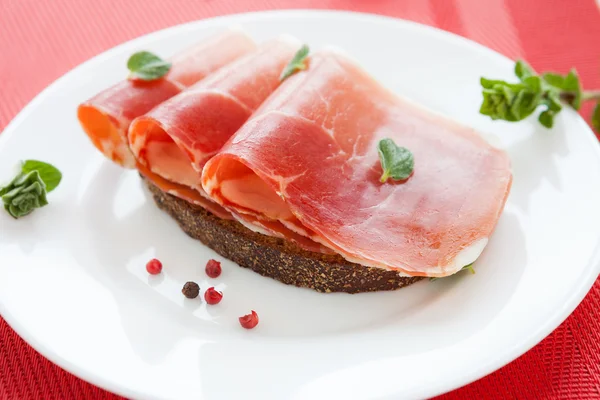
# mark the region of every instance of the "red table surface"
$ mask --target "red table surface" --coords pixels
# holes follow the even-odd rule
[[[403,18],[434,26],[471,38],[512,58],[521,57],[527,59],[535,69],[565,71],[575,65],[586,88],[600,88],[600,13],[595,0],[268,0],[214,0],[192,1],[139,0],[119,1],[73,0],[38,1],[30,0],[0,0],[0,129],[4,128],[26,103],[51,82],[83,61],[122,42],[153,31],[185,22],[231,13],[288,8],[340,9],[367,12]],[[449,399],[486,398],[600,399],[600,280],[597,280],[590,292],[572,315],[549,336],[527,353],[503,368],[475,382],[441,397]],[[118,398],[116,396],[81,380],[47,360],[27,344],[0,317],[0,395],[2,399]],[[590,108],[586,107],[582,111],[588,121]]]

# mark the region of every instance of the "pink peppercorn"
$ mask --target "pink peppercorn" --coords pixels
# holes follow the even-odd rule
[[[151,259],[146,265],[146,269],[148,273],[154,275],[159,274],[162,270],[162,263],[157,259]]]
[[[210,259],[207,263],[205,269],[206,274],[211,278],[216,278],[220,275],[222,270],[221,267],[221,263],[213,259]]]
[[[204,295],[205,300],[208,304],[212,305],[217,304],[222,300],[223,295],[222,293],[215,290],[214,287],[209,287],[206,291]]]
[[[247,329],[251,329],[255,327],[258,324],[259,320],[257,313],[253,310],[252,309],[251,313],[241,317],[239,317],[239,321],[242,327]]]

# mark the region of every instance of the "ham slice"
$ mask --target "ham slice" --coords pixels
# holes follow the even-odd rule
[[[105,90],[78,106],[78,120],[92,142],[105,156],[123,167],[131,168],[135,167],[135,160],[128,147],[126,134],[132,120],[173,96],[230,62],[254,50],[255,45],[251,38],[239,29],[230,29],[213,36],[171,58],[172,67],[165,77],[154,81],[124,80]]]
[[[204,167],[201,183],[209,196],[241,218],[278,221],[292,232],[305,236],[328,247],[349,260],[364,265],[393,270],[413,276],[446,276],[455,273],[480,255],[496,225],[512,183],[509,158],[505,152],[491,146],[472,129],[435,114],[387,91],[349,58],[336,51],[324,51],[311,56],[308,69],[297,73],[282,84],[229,141]],[[407,147],[415,155],[414,174],[405,182],[379,181],[382,172],[376,146],[382,138],[391,138],[400,146]]]
[[[205,196],[202,196],[198,191],[188,187],[174,183],[165,179],[160,176],[153,173],[143,165],[138,163],[136,167],[139,173],[164,192],[180,198],[188,202],[203,208],[222,219],[230,220],[234,219],[231,213],[218,204],[212,201]]]
[[[231,63],[179,94],[166,101],[146,114],[134,120],[129,130],[128,137],[130,147],[136,159],[154,173],[174,182],[201,190],[200,173],[205,162],[219,150],[223,145],[278,86],[280,73],[301,45],[296,39],[286,36],[266,42],[253,52]]]

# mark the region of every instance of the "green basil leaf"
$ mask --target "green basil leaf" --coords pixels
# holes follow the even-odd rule
[[[562,90],[573,91],[578,91],[581,89],[580,86],[579,78],[575,69],[571,69],[566,76],[559,74],[551,72],[543,73],[542,77],[546,83],[555,87]]]
[[[27,173],[33,171],[37,171],[40,177],[45,184],[46,190],[48,193],[54,190],[60,183],[62,179],[62,175],[60,171],[55,167],[50,164],[41,161],[35,160],[27,160],[22,163],[21,169],[23,173]]]
[[[532,114],[538,105],[541,94],[541,87],[540,78],[536,76],[531,76],[524,79],[522,83],[513,84],[497,80],[488,80],[482,77],[481,82],[484,89],[482,90],[483,100],[480,110],[481,114],[491,117],[493,120],[500,119],[513,122],[522,120]]]
[[[506,82],[499,80],[493,80],[482,77],[480,78],[480,83],[483,88],[486,89],[491,89],[497,84],[502,84]]]
[[[539,122],[545,127],[550,129],[551,127],[552,129],[555,114],[556,113],[550,110],[546,110],[541,113],[538,117]]]
[[[150,81],[158,79],[164,76],[171,68],[171,63],[163,60],[153,53],[146,51],[141,51],[133,54],[127,61],[127,67],[131,72],[131,76],[138,78],[145,81]]]
[[[515,69],[514,71],[516,76],[521,80],[522,80],[530,76],[536,75],[534,71],[526,62],[522,60],[518,60],[515,65]]]
[[[565,79],[562,75],[554,73],[545,73],[542,75],[544,80],[545,81],[549,84],[557,88],[562,89],[564,85]]]
[[[307,45],[303,45],[295,54],[291,61],[290,61],[282,71],[280,75],[280,82],[286,79],[297,71],[307,69],[306,60],[309,53],[309,48]]]
[[[405,148],[397,146],[392,139],[387,138],[380,140],[378,146],[378,150],[380,161],[383,171],[380,181],[383,183],[387,181],[390,177],[394,180],[405,180],[413,173],[414,165],[414,158],[412,152]]]
[[[548,107],[548,111],[549,110],[553,112],[556,113],[562,110],[562,105],[559,96],[560,95],[555,92],[549,92],[547,93],[547,97],[544,101],[544,105],[545,103]]]
[[[539,76],[535,75],[537,76],[529,76],[525,78],[522,79],[523,84],[525,84],[528,89],[534,92],[539,92],[543,90],[543,85],[542,80]]]
[[[571,69],[566,76],[551,72],[545,73],[542,75],[544,81],[553,88],[555,92],[557,92],[561,99],[578,111],[581,106],[582,96],[582,87],[577,73],[575,69]]]
[[[600,100],[596,105],[594,109],[592,114],[591,121],[592,125],[596,131],[600,132]]]

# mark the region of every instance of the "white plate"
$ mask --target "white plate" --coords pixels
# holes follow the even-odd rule
[[[513,79],[511,61],[470,41],[427,27],[390,18],[341,12],[289,11],[238,15],[191,23],[152,34],[121,45],[81,65],[57,81],[29,104],[0,137],[0,178],[9,179],[19,159],[36,158],[54,163],[65,173],[62,185],[50,195],[50,205],[17,222],[0,211],[0,312],[13,328],[46,357],[87,381],[132,398],[284,399],[429,397],[460,386],[486,375],[528,350],[559,325],[583,298],[598,274],[600,231],[600,151],[592,132],[573,111],[562,111],[552,132],[544,130],[534,120],[515,124],[493,122],[477,113],[481,99],[479,76]],[[197,300],[185,300],[179,291],[186,280],[197,280],[205,290],[210,284],[202,272],[205,261],[216,254],[184,235],[172,220],[156,208],[135,172],[122,170],[104,159],[91,145],[74,118],[77,104],[125,76],[125,59],[137,49],[149,49],[166,56],[227,25],[240,23],[259,41],[287,31],[316,48],[329,43],[344,47],[385,85],[428,106],[496,136],[510,154],[514,168],[514,187],[498,226],[473,275],[465,274],[434,282],[424,281],[395,292],[355,295],[323,294],[284,285],[224,261],[224,274],[214,282],[225,292],[222,304],[208,308]],[[262,319],[256,330],[241,330],[236,318],[254,308]],[[143,265],[155,255],[165,264],[163,275],[149,278]]]

